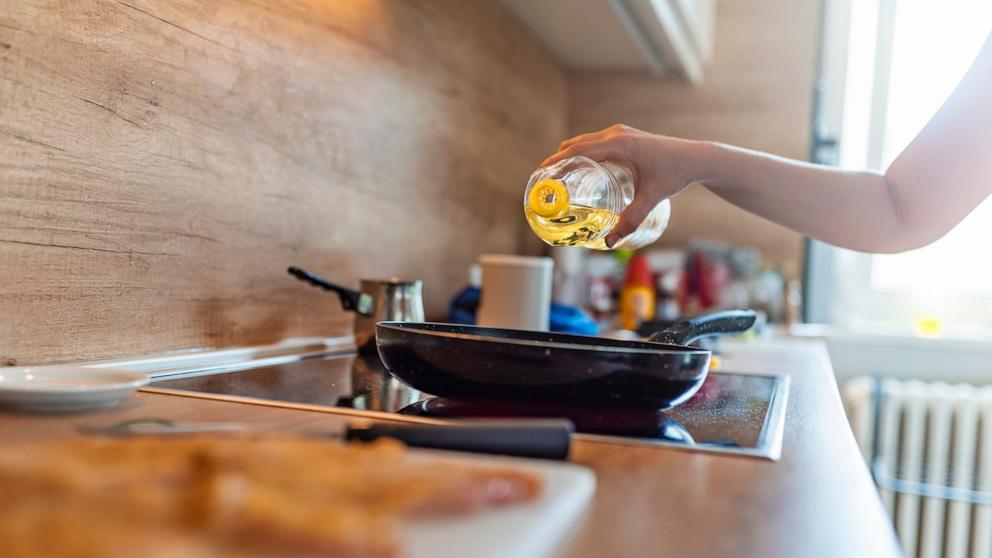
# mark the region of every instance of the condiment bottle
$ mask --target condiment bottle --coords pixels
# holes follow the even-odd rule
[[[640,248],[657,240],[667,227],[670,215],[670,202],[666,199],[659,203],[636,230],[611,247],[606,247],[605,238],[619,221],[619,215],[634,199],[633,174],[626,165],[610,161],[598,162],[582,156],[567,158],[548,167],[538,169],[531,175],[524,193],[524,210],[526,219],[535,233],[548,244],[555,246],[580,246],[601,250],[620,248],[633,249]]]
[[[647,257],[641,253],[635,253],[629,261],[626,278],[620,294],[620,324],[623,329],[636,330],[643,321],[653,319],[655,312],[655,295],[653,277]]]

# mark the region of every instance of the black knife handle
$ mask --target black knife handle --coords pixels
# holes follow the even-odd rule
[[[562,460],[568,457],[573,424],[566,420],[535,420],[523,421],[513,420],[509,421],[485,421],[465,422],[454,425],[436,425],[379,423],[361,427],[349,427],[345,433],[346,440],[369,441],[384,437],[396,439],[412,447],[536,458]]]

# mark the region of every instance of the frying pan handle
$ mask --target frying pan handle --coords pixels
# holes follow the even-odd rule
[[[703,337],[742,333],[752,327],[758,315],[752,310],[732,310],[712,313],[679,322],[651,336],[649,341],[680,345],[686,345]]]
[[[302,281],[331,292],[337,293],[341,301],[342,306],[345,310],[352,311],[362,314],[369,314],[368,309],[364,308],[362,297],[367,295],[332,282],[320,276],[296,267],[288,267],[287,272],[291,275]]]
[[[451,425],[372,424],[366,427],[349,427],[345,435],[347,440],[370,441],[383,437],[394,438],[414,447],[559,460],[567,458],[570,446],[570,437],[573,429],[572,422],[565,420],[503,420],[467,422]]]

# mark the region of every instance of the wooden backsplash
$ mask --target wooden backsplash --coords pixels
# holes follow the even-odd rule
[[[349,330],[351,321],[332,297],[298,283],[283,272],[289,264],[301,265],[351,285],[361,276],[405,276],[425,279],[428,314],[440,314],[480,252],[533,251],[520,210],[521,189],[531,168],[558,143],[566,128],[565,79],[551,58],[496,1],[305,0],[101,1],[0,0],[0,363],[56,362],[199,346],[267,342],[294,335],[331,335]]]

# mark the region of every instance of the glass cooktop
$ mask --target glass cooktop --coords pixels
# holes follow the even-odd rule
[[[337,354],[287,363],[226,372],[222,370],[207,373],[160,376],[153,380],[152,387],[222,396],[238,396],[285,402],[379,411],[447,419],[493,417],[564,417],[573,420],[581,438],[625,443],[660,445],[777,459],[780,452],[789,377],[725,372],[711,373],[698,393],[687,402],[667,411],[630,407],[602,407],[532,402],[459,401],[437,398],[409,387],[390,375],[376,356]]]

